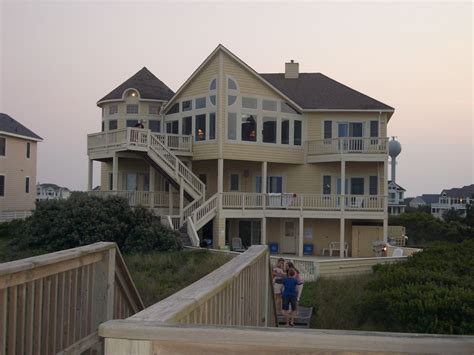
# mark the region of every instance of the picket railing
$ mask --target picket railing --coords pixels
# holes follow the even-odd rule
[[[75,354],[96,347],[101,341],[97,334],[98,325],[110,319],[129,317],[144,308],[121,256],[115,244],[102,242],[86,246],[0,264],[0,354],[31,354],[35,353],[48,354]]]
[[[207,200],[198,208],[192,213],[192,220],[195,227],[198,230],[203,227],[206,222],[212,217],[214,216],[217,209],[218,201],[218,194],[216,193],[211,197]]]
[[[99,190],[97,191],[89,191],[88,193],[91,195],[100,197],[105,198],[113,196],[117,196],[125,198],[128,202],[130,206],[136,206],[140,205],[145,207],[160,208],[166,208],[170,206],[170,192],[157,191],[153,192],[147,191],[128,191],[124,190],[112,191],[105,191]],[[173,193],[171,196],[172,201],[174,206],[179,206],[179,194]]]
[[[315,140],[305,141],[306,149],[306,154],[309,156],[314,155],[335,154],[339,153],[350,154],[355,153],[378,154],[388,154],[388,137],[343,137],[341,138],[335,138]]]
[[[163,133],[153,133],[152,135],[156,136],[165,146],[172,150],[187,152],[192,152],[192,142],[193,144],[192,136],[188,135],[182,135]]]

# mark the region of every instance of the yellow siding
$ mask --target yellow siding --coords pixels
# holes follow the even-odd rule
[[[201,174],[205,174],[207,178],[206,191],[206,196],[207,198],[211,196],[217,192],[217,160],[209,160],[203,161],[193,162],[192,169],[194,174],[198,176]]]
[[[224,145],[224,159],[230,159],[252,161],[262,161],[288,163],[301,164],[304,162],[304,150],[299,148],[291,148],[274,146],[267,144],[266,145],[229,143]]]
[[[203,143],[201,142],[193,145],[193,158],[192,156],[193,161],[199,161],[211,159],[217,159],[218,157],[218,145],[217,141],[208,141],[210,142]]]

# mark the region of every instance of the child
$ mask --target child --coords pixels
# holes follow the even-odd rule
[[[285,261],[283,258],[279,258],[277,262],[277,265],[273,268],[272,272],[274,292],[275,299],[275,303],[277,310],[278,313],[280,313],[282,304],[281,299],[281,291],[283,287],[282,281],[285,274],[284,269]]]
[[[297,306],[297,300],[298,292],[297,287],[300,283],[296,278],[296,271],[291,267],[288,271],[288,275],[283,281],[283,290],[282,294],[283,298],[283,307],[282,307],[286,317],[286,326],[294,326],[294,316]],[[289,310],[291,305],[291,311]]]
[[[288,272],[289,269],[294,269],[296,274],[295,277],[296,278],[298,282],[297,291],[297,304],[299,304],[302,292],[303,286],[304,281],[302,276],[298,269],[294,266],[293,262],[288,262],[287,264],[287,268],[286,272]]]

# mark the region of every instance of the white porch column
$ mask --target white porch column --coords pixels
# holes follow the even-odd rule
[[[185,222],[181,219],[183,219],[184,198],[184,193],[183,180],[181,177],[180,181],[179,192],[179,214],[181,223]]]
[[[169,183],[168,182],[169,196],[169,215],[173,215],[173,186]]]
[[[155,170],[150,164],[149,173],[149,193],[150,191],[149,198],[149,202],[150,208],[154,208],[155,196]]]
[[[219,193],[218,200],[218,214],[222,207],[222,198],[224,173],[224,161],[223,157],[218,159],[217,176],[217,192]]]
[[[386,242],[388,241],[388,220],[387,215],[383,220],[383,241]]]
[[[117,191],[118,189],[118,167],[119,159],[117,155],[115,154],[113,157],[113,164],[112,175],[113,173],[112,180],[112,189],[113,191]]]
[[[261,220],[261,243],[262,245],[266,245],[267,241],[266,234],[266,219],[264,216]]]
[[[346,192],[345,189],[346,171],[345,172],[346,168],[345,160],[343,158],[341,161],[341,198],[340,196],[341,202],[341,211],[344,211],[345,209],[346,200],[345,196]]]
[[[267,192],[267,162],[265,161],[262,162],[261,182],[261,193],[266,194]],[[262,204],[264,210],[266,206],[266,201],[265,194],[264,197],[262,199]]]
[[[87,189],[88,191],[92,191],[93,187],[93,161],[92,159],[88,159],[88,182]]]
[[[383,239],[386,243],[388,239],[388,176],[387,178],[388,172],[388,157],[386,157],[384,161],[383,178],[383,187],[384,191],[383,196],[384,217],[383,224]]]
[[[298,249],[298,253],[299,257],[303,257],[303,251],[304,233],[304,220],[303,216],[300,216],[299,219],[299,230]]]
[[[342,217],[340,220],[340,258],[344,258],[344,251],[345,233],[345,219]]]

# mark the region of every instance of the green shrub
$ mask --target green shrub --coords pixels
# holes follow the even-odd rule
[[[151,212],[142,207],[132,209],[124,198],[117,197],[101,198],[82,193],[73,193],[68,200],[52,200],[38,202],[32,216],[10,228],[9,232],[13,238],[11,245],[19,249],[43,249],[49,252],[81,246],[100,241],[107,241],[116,242],[123,253],[156,250],[176,250],[181,248],[181,242],[176,233],[162,226],[158,217],[153,216]]]
[[[474,264],[474,241],[468,240],[461,243],[439,244],[408,258],[407,262],[388,265],[379,265],[374,269],[376,279],[368,284],[366,291],[358,309],[360,324],[369,322],[377,325],[380,330],[425,333],[460,334],[474,334]]]

